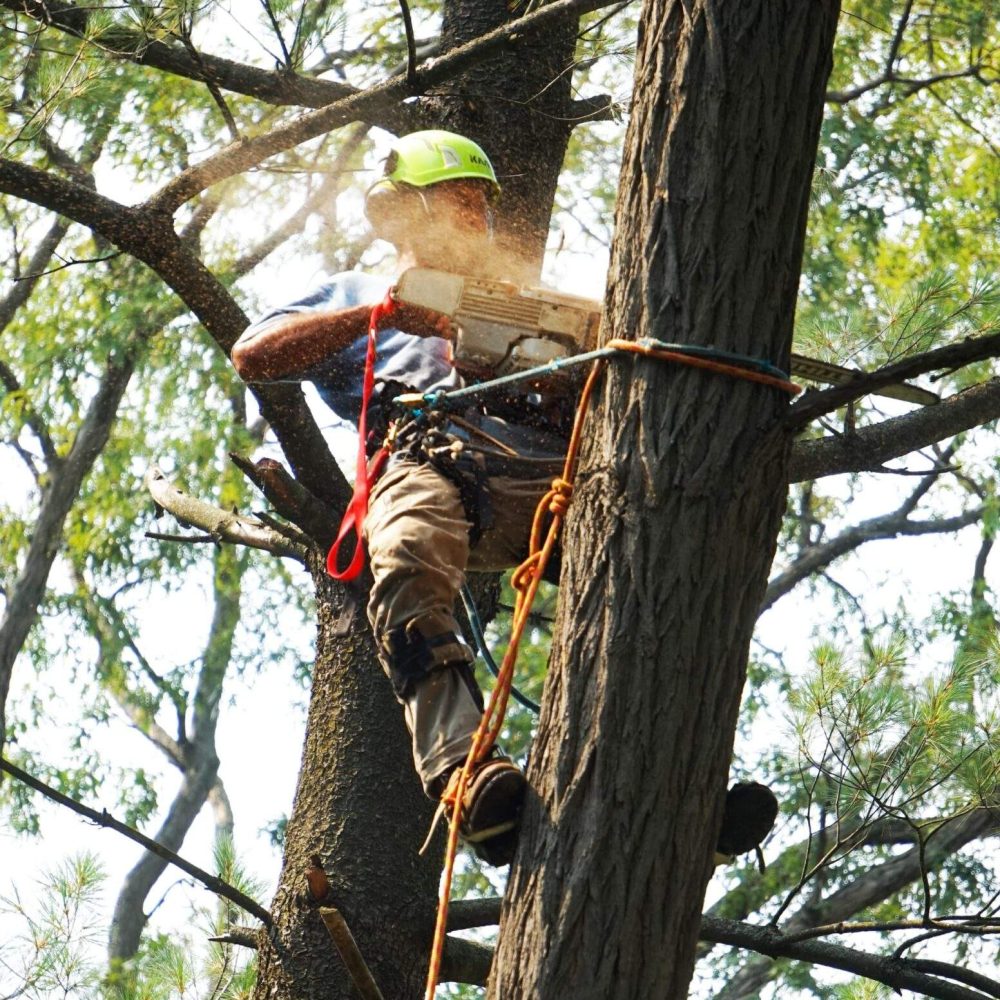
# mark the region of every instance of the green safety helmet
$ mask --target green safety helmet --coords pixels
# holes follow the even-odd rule
[[[458,134],[442,130],[426,130],[405,135],[395,141],[386,160],[383,175],[368,191],[366,209],[383,194],[396,192],[399,184],[421,188],[449,180],[468,178],[484,180],[491,188],[491,200],[497,200],[501,191],[492,165],[484,150],[475,142]]]

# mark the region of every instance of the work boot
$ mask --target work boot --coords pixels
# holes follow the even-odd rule
[[[523,773],[509,758],[497,755],[478,763],[471,775],[463,796],[460,834],[480,858],[492,866],[501,867],[511,863],[516,846],[519,821],[527,784]],[[451,774],[442,797],[443,802],[450,801],[456,789],[461,771],[460,765]]]
[[[756,782],[736,783],[727,791],[723,820],[716,847],[716,864],[732,861],[737,855],[756,850],[763,871],[763,860],[760,845],[773,828],[778,812],[778,803],[776,797],[768,787]]]

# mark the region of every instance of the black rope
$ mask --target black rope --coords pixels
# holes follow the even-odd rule
[[[499,669],[488,648],[480,618],[471,593],[467,584],[463,584],[460,593],[474,639],[479,652],[488,668],[495,678],[499,676]],[[511,695],[518,703],[536,714],[540,713],[540,706],[519,691],[517,687],[512,684],[511,689]]]

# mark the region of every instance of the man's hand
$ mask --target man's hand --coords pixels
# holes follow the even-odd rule
[[[449,316],[423,307],[405,303],[399,303],[393,312],[383,317],[380,323],[380,328],[392,327],[415,336],[426,337],[439,337],[453,341],[458,327]]]

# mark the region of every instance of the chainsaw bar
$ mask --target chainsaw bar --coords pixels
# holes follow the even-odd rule
[[[792,353],[791,358],[791,372],[795,377],[832,385],[847,385],[866,373],[858,369],[852,369],[839,365],[810,358]],[[872,390],[872,394],[921,405],[933,405],[940,402],[940,397],[931,391],[906,382],[902,382]]]

